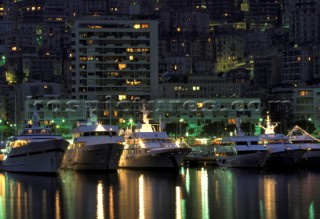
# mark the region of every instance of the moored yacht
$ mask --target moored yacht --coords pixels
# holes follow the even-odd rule
[[[104,125],[99,124],[95,115],[91,113],[90,121],[84,122],[79,122],[77,127],[72,131],[72,142],[66,151],[65,154],[62,165],[62,168],[67,169],[71,169],[83,171],[89,170],[96,171],[101,171],[116,170],[118,167],[119,160],[123,150],[124,144],[124,138],[118,135],[119,130],[118,126]]]
[[[269,115],[267,115],[266,123],[266,127],[259,125],[265,130],[265,134],[260,134],[260,139],[265,146],[270,150],[271,154],[267,161],[266,166],[271,168],[276,167],[274,168],[293,167],[297,165],[305,152],[298,146],[290,142],[289,138],[283,134],[277,134],[273,131],[277,125],[276,122],[274,126],[271,122]]]
[[[296,125],[292,129],[287,136],[288,138],[289,136],[290,141],[295,144],[303,150],[305,150],[305,152],[302,157],[300,163],[298,164],[302,166],[315,167],[320,167],[320,140],[319,140],[311,135],[300,127]]]
[[[214,150],[215,157],[215,161],[216,165],[226,167],[254,168],[260,168],[264,167],[266,162],[270,155],[270,153],[268,149],[265,145],[261,144],[260,137],[258,136],[245,136],[240,127],[240,120],[238,117],[236,126],[237,128],[237,135],[235,136],[227,137],[222,140],[220,145],[215,147],[215,152]]]
[[[35,111],[32,118],[32,124],[29,124],[23,129],[21,133],[9,139],[4,149],[2,150],[0,166],[0,170],[5,171],[30,173],[53,174],[58,173],[64,153],[69,143],[69,142],[65,140],[59,135],[52,135],[50,127],[40,127],[39,114]]]
[[[176,141],[168,136],[166,132],[162,131],[161,124],[154,125],[149,123],[148,115],[148,111],[144,108],[142,111],[143,115],[143,124],[138,123],[136,128],[133,133],[131,129],[127,129],[125,133],[125,140],[126,142],[124,150],[119,163],[119,167],[126,168],[160,169],[165,168],[170,168],[175,169],[180,168],[184,158],[191,152],[191,148],[188,145],[181,141]],[[156,126],[159,126],[157,130]]]

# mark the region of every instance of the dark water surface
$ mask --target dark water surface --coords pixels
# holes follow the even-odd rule
[[[231,219],[238,218],[295,219],[309,219],[320,218],[320,170],[306,170],[300,169],[289,171],[268,172],[263,170],[227,169],[209,167],[182,167],[179,172],[160,172],[128,170],[121,170],[111,173],[89,173],[69,171],[63,171],[57,176],[40,176],[0,172],[0,218],[24,219],[29,218],[69,218],[73,219],[92,218],[122,218],[126,219],[135,218],[143,219],[156,218],[162,219],[171,218],[212,218]]]

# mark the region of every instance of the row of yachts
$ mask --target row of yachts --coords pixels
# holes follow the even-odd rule
[[[266,119],[265,134],[254,136],[243,135],[239,124],[237,124],[237,136],[223,138],[220,143],[212,147],[212,151],[204,150],[197,150],[193,147],[188,146],[184,141],[171,139],[160,125],[149,124],[148,110],[143,109],[143,123],[138,123],[134,131],[131,129],[123,130],[116,126],[99,124],[95,115],[91,113],[90,120],[83,122],[79,122],[78,126],[72,131],[72,138],[69,142],[60,135],[52,135],[50,127],[41,127],[38,113],[34,112],[32,119],[32,124],[28,125],[17,135],[8,139],[0,154],[0,170],[5,171],[48,174],[57,174],[60,169],[70,169],[82,171],[108,171],[120,168],[167,169],[179,169],[183,163],[188,163],[207,160],[212,161],[218,166],[227,167],[247,167],[262,168],[266,166],[273,167],[288,167],[302,165],[320,166],[320,141],[297,126],[287,135],[273,133],[275,126],[271,124],[270,117]]]
[[[256,168],[262,168],[266,167],[271,168],[288,168],[300,166],[309,167],[320,167],[320,141],[298,126],[296,126],[291,130],[287,136],[283,134],[277,134],[274,130],[276,126],[272,124],[268,115],[266,121],[266,126],[261,126],[265,132],[264,134],[252,136],[244,135],[239,125],[237,123],[237,135],[224,138],[216,145],[203,147],[194,147],[193,152],[188,155],[185,160],[191,163],[202,162],[210,162],[218,166],[225,167]]]
[[[50,127],[42,127],[38,113],[35,111],[32,117],[32,124],[27,125],[20,134],[8,139],[5,145],[1,150],[0,159],[0,170],[5,171],[46,174],[54,174],[58,173],[60,169],[70,169],[82,171],[109,171],[124,168],[176,169],[180,168],[185,157],[191,152],[191,148],[186,144],[181,141],[176,141],[168,136],[166,132],[162,131],[160,125],[157,127],[149,123],[148,114],[148,110],[143,110],[143,123],[138,123],[134,131],[131,129],[123,130],[116,126],[99,124],[96,117],[92,112],[89,119],[83,122],[79,122],[77,127],[72,132],[72,138],[70,141],[66,140],[60,135],[52,135]]]

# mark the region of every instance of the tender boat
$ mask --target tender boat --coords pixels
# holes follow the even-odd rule
[[[260,139],[265,146],[271,151],[271,155],[267,161],[266,166],[272,168],[280,168],[293,167],[297,166],[306,150],[303,150],[298,146],[294,144],[290,141],[288,137],[283,134],[277,134],[273,131],[277,125],[276,122],[274,126],[271,122],[269,115],[267,115],[266,123],[266,127],[259,125],[265,130],[265,134],[260,134]]]
[[[5,148],[2,150],[0,166],[0,170],[4,171],[49,174],[57,174],[59,170],[64,153],[69,143],[69,142],[65,140],[59,135],[53,135],[50,128],[46,127],[40,127],[39,114],[35,111],[32,118],[32,124],[23,129],[21,134],[11,137],[8,141]]]
[[[134,132],[133,133],[131,129],[127,129],[124,134],[126,143],[124,150],[119,163],[119,167],[126,168],[153,169],[161,169],[165,168],[172,169],[176,169],[180,168],[183,161],[186,156],[191,152],[191,148],[181,140],[176,141],[168,136],[166,132],[162,131],[163,125],[159,124],[149,124],[148,111],[143,107],[142,111],[143,115],[143,120],[144,124],[138,123]]]
[[[212,144],[208,144],[203,145],[194,145],[190,147],[192,151],[188,154],[184,160],[184,163],[187,163],[189,166],[201,164],[199,165],[207,165],[214,164],[215,158],[213,151],[214,153],[214,145]]]
[[[311,135],[300,127],[296,125],[292,129],[287,136],[288,138],[289,136],[290,141],[305,151],[299,164],[299,165],[303,166],[314,167],[320,167],[320,140],[319,140]]]
[[[240,118],[238,118],[236,126],[237,128],[237,135],[229,137],[222,139],[221,144],[215,147],[215,152],[214,150],[215,158],[215,162],[217,166],[228,167],[251,168],[260,168],[264,167],[266,162],[270,155],[269,149],[265,145],[261,144],[260,137],[258,136],[245,136],[240,127]]]
[[[72,139],[70,145],[66,151],[63,159],[62,168],[67,169],[72,169],[81,171],[85,171],[89,170],[94,171],[107,171],[116,170],[118,167],[119,160],[123,150],[124,144],[124,138],[118,135],[119,130],[118,126],[102,125],[97,122],[97,118],[92,112],[90,118],[87,122],[79,122],[77,127],[72,132]]]

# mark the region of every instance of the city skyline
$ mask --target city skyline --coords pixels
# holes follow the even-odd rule
[[[252,99],[261,101],[260,115],[255,116],[252,122],[256,123],[268,110],[273,120],[281,123],[281,131],[285,132],[290,128],[288,122],[306,120],[314,122],[318,135],[320,130],[320,98],[317,86],[320,78],[319,63],[319,42],[320,38],[319,17],[320,4],[311,0],[280,1],[270,0],[253,1],[249,0],[179,1],[90,1],[84,0],[52,1],[48,0],[26,1],[16,1],[2,0],[0,4],[0,53],[2,57],[0,64],[1,93],[0,104],[1,119],[15,124],[19,121],[27,119],[31,112],[25,112],[26,101],[33,97],[42,95],[49,99],[79,100],[78,99],[103,101],[109,95],[113,103],[99,111],[99,117],[106,122],[112,114],[114,124],[133,117],[139,118],[140,100],[178,99],[199,100],[204,99],[222,101],[234,98],[241,100]],[[212,116],[186,114],[183,119],[191,123],[191,127],[201,127],[209,122],[223,121],[228,124],[235,115],[230,107],[230,113],[217,118]],[[178,121],[183,114],[164,110],[162,114],[153,114],[166,122]],[[116,101],[131,100],[130,113],[123,113],[116,108]],[[194,116],[203,122],[193,121]],[[244,120],[253,119],[247,115]],[[14,114],[11,109],[16,109]],[[53,119],[58,115],[52,115]]]

